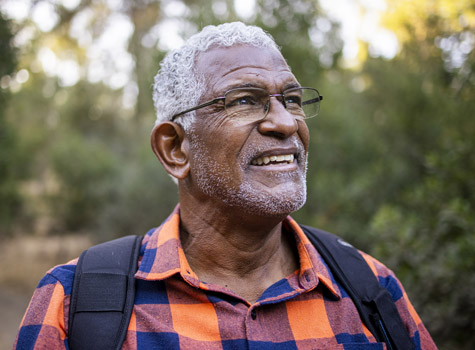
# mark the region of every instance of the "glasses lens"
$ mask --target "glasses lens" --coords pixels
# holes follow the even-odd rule
[[[265,90],[257,88],[238,88],[228,91],[225,95],[225,107],[228,118],[231,118],[243,120],[259,120],[265,117],[265,106],[268,98],[268,94]]]
[[[237,88],[228,91],[225,95],[225,108],[228,118],[250,121],[257,121],[263,119],[266,115],[270,107],[269,103],[270,95],[266,90],[258,88]],[[318,114],[321,97],[316,89],[310,88],[295,88],[287,90],[282,94],[284,101],[277,95],[272,95],[279,99],[284,105],[289,113],[300,119],[306,119],[314,117]]]
[[[320,103],[321,98],[317,90],[312,88],[294,88],[296,89],[291,89],[284,92],[285,104],[288,111],[297,117],[302,119],[306,119],[311,118],[317,116],[319,111]]]

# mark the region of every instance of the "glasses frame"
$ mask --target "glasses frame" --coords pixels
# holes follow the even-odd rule
[[[174,121],[178,117],[190,112],[218,103],[221,101],[225,101],[227,94],[232,91],[241,90],[265,90],[265,89],[253,87],[243,87],[231,89],[225,92],[223,96],[220,96],[191,108],[185,110],[172,116],[171,121]],[[287,109],[284,98],[286,93],[296,90],[311,90],[316,92],[319,100],[314,102],[318,103],[323,100],[323,96],[319,93],[317,89],[309,87],[297,87],[288,89],[279,94],[269,94],[269,98],[271,97],[282,98],[280,101],[284,106]],[[255,120],[257,121],[265,119],[271,107],[266,104],[264,107],[264,115],[261,119]],[[316,116],[302,118],[305,120]]]

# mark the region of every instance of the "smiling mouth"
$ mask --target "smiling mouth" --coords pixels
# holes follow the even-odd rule
[[[251,163],[253,165],[259,166],[263,166],[275,164],[292,164],[294,161],[294,155],[292,154],[288,154],[286,155],[281,155],[265,156],[254,159]]]

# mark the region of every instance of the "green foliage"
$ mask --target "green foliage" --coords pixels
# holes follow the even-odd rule
[[[142,129],[143,142],[137,142],[136,134],[129,135],[128,142],[131,144],[136,143],[136,149],[132,157],[128,158],[126,163],[122,164],[115,175],[113,200],[100,208],[96,215],[97,224],[94,231],[98,239],[102,240],[119,235],[132,234],[144,234],[150,229],[160,224],[168,215],[177,203],[177,188],[161,166],[151,151],[148,140],[145,136],[149,134],[149,127]]]
[[[5,113],[9,95],[6,89],[0,87],[0,233],[3,234],[10,232],[13,219],[18,213],[21,207],[21,198],[18,189],[18,176],[16,164],[18,159],[16,159],[17,143],[17,136],[15,127],[8,122]],[[9,79],[16,66],[16,51],[12,44],[13,35],[10,26],[11,24],[0,12],[0,80]]]
[[[2,53],[0,56],[0,77],[13,73],[16,66],[16,51],[12,43],[13,35],[11,31],[11,21],[5,18],[3,14],[0,13],[0,52]],[[3,94],[5,91],[0,90]]]
[[[80,135],[73,133],[61,135],[52,152],[52,165],[60,185],[58,193],[53,197],[55,213],[64,220],[65,229],[73,231],[86,228],[97,220],[97,215],[101,207],[109,203],[113,191],[114,177],[118,172],[118,167],[116,157],[113,153],[107,150],[105,146],[95,142],[85,141]]]
[[[475,128],[473,117],[475,85],[473,80],[467,80],[461,89],[455,82],[460,78],[460,71],[448,72],[440,50],[433,50],[431,55],[423,55],[420,50],[436,39],[429,37],[422,44],[415,40],[407,43],[400,56],[388,62],[380,59],[369,59],[360,74],[369,79],[370,84],[367,90],[360,94],[359,103],[354,105],[356,114],[362,116],[372,116],[365,121],[373,124],[372,136],[376,146],[372,152],[377,162],[383,165],[378,173],[368,174],[374,186],[383,190],[364,193],[372,199],[372,214],[368,213],[369,220],[361,228],[366,235],[354,239],[363,241],[363,246],[371,247],[370,251],[396,271],[413,300],[416,307],[440,347],[446,349],[470,349],[475,339],[475,328],[472,320],[475,313],[475,298],[471,291],[475,287],[473,273],[475,266],[475,246],[473,242],[475,202],[475,160],[473,156]],[[373,161],[360,165],[371,171]],[[473,67],[473,52],[465,64]]]

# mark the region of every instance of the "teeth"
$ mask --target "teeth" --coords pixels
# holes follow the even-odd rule
[[[270,163],[271,162],[286,162],[289,164],[293,163],[294,159],[294,155],[292,154],[287,154],[289,155],[284,155],[272,156],[268,157],[266,156],[255,159],[250,163],[253,165],[266,165]]]

